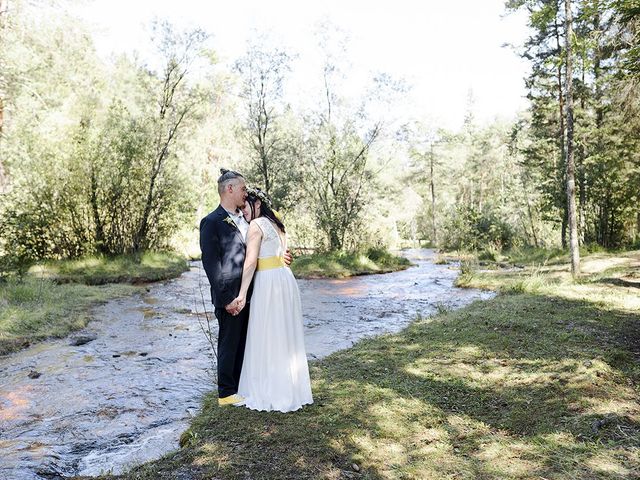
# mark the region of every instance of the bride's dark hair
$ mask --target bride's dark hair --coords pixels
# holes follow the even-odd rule
[[[247,194],[247,200],[249,203],[252,213],[251,218],[255,218],[255,204],[258,199],[261,203],[260,210],[261,216],[266,217],[278,226],[279,229],[284,233],[286,233],[285,227],[282,221],[280,220],[271,207],[271,201],[269,198],[264,192],[257,188],[249,188]]]

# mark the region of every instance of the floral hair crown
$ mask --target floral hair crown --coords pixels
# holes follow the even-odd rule
[[[267,194],[258,188],[250,187],[248,188],[247,189],[247,194],[254,197],[258,199],[264,204],[271,209],[272,209],[272,203],[268,196],[266,195]]]

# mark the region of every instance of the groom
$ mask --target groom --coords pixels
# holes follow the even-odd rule
[[[241,402],[242,398],[237,393],[244,353],[249,313],[247,308],[236,315],[232,303],[240,289],[245,252],[245,236],[249,227],[240,210],[244,206],[247,188],[244,177],[237,172],[221,169],[221,175],[218,180],[218,192],[220,196],[220,204],[218,208],[202,219],[200,225],[200,246],[202,254],[202,262],[210,284],[212,301],[219,326],[217,354],[217,362],[219,405],[228,405]]]
[[[220,204],[218,208],[202,219],[200,225],[200,246],[202,254],[202,262],[210,284],[212,301],[219,326],[217,353],[217,361],[219,405],[241,404],[243,400],[237,393],[244,354],[249,314],[249,304],[238,313],[234,300],[239,294],[246,248],[245,241],[249,225],[240,211],[244,206],[247,195],[247,189],[244,177],[238,172],[221,169],[221,175],[218,180],[218,192],[220,196]],[[291,263],[292,258],[287,251],[284,258],[287,265]],[[250,288],[246,299],[250,299],[252,288]]]

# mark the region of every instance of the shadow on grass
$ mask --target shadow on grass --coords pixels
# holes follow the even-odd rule
[[[627,288],[635,288],[640,289],[640,280],[632,281],[627,280],[620,278],[605,278],[598,281],[599,283],[603,283],[608,284],[615,286]]]
[[[521,478],[638,478],[640,433],[638,398],[639,368],[633,353],[634,344],[624,332],[637,329],[639,318],[636,314],[600,308],[596,304],[528,294],[504,295],[429,319],[421,319],[399,334],[363,340],[350,350],[340,352],[312,365],[315,405],[290,414],[252,412],[243,408],[220,409],[211,395],[183,439],[184,448],[168,457],[133,470],[123,478],[137,479],[166,478],[336,479],[341,478],[436,478],[500,479]]]

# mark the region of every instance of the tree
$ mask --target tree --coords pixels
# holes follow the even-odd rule
[[[566,247],[567,218],[568,220],[565,187],[565,139],[564,82],[562,42],[563,33],[560,0],[512,0],[506,3],[508,9],[526,8],[529,12],[529,24],[534,33],[526,42],[521,55],[532,63],[531,75],[525,81],[528,91],[528,97],[531,102],[531,131],[536,141],[528,144],[526,154],[531,164],[543,171],[541,189],[544,194],[545,203],[544,208],[548,220],[557,221],[561,224],[561,242]]]
[[[435,132],[433,127],[428,127],[419,123],[405,127],[406,140],[409,144],[409,154],[412,160],[409,174],[406,180],[409,183],[416,182],[423,187],[418,189],[430,200],[423,203],[430,205],[429,211],[424,213],[428,218],[429,226],[428,233],[424,230],[423,234],[429,238],[432,245],[438,245],[438,235],[437,220],[438,214],[436,204],[436,188],[435,169],[442,163],[437,157],[436,150],[443,140],[444,132]]]
[[[264,36],[260,36],[251,43],[245,56],[238,61],[235,66],[242,79],[242,97],[245,107],[245,120],[242,135],[252,153],[252,160],[248,165],[248,177],[259,179],[263,189],[270,197],[277,208],[288,206],[292,195],[297,190],[292,186],[299,181],[297,165],[287,137],[285,124],[286,110],[282,100],[284,82],[291,69],[292,56],[284,50],[276,47],[268,47],[269,39]]]
[[[12,74],[9,86],[12,113],[2,133],[2,161],[10,169],[13,188],[0,198],[0,255],[24,253],[25,262],[46,258],[67,258],[91,253],[120,254],[166,246],[171,236],[192,210],[189,183],[182,174],[178,158],[180,133],[197,123],[201,104],[210,101],[196,84],[187,81],[188,68],[199,54],[205,35],[199,31],[177,34],[168,25],[161,25],[159,43],[165,59],[165,67],[160,76],[138,63],[121,58],[112,66],[103,64],[97,57],[89,36],[78,23],[65,16],[37,15],[36,7],[28,6],[11,20],[22,33],[22,42],[10,42],[8,50],[2,52]]]
[[[177,34],[169,23],[165,22],[155,26],[159,30],[160,50],[165,60],[165,64],[158,99],[158,109],[154,124],[156,128],[152,163],[147,182],[146,198],[142,215],[139,221],[133,243],[134,250],[144,250],[150,247],[148,236],[149,231],[156,224],[163,193],[158,184],[166,169],[166,164],[180,129],[186,117],[195,107],[197,96],[185,86],[185,78],[195,58],[200,54],[200,50],[208,35],[200,29],[196,29]]]
[[[382,122],[373,120],[367,115],[365,106],[370,106],[377,96],[363,96],[357,106],[350,108],[347,99],[338,94],[337,84],[342,75],[341,70],[345,48],[343,36],[328,34],[331,26],[323,25],[319,33],[323,58],[321,82],[322,86],[322,102],[306,121],[304,134],[305,144],[303,155],[305,160],[305,191],[313,210],[317,227],[324,233],[329,250],[343,250],[348,236],[354,235],[360,224],[364,202],[371,193],[368,189],[371,185],[372,173],[368,167],[372,145],[378,140],[382,130]],[[390,84],[388,78],[378,77],[377,89]],[[337,42],[337,47],[329,42]]]
[[[0,0],[0,195],[7,189],[8,180],[4,165],[2,154],[2,143],[5,118],[5,103],[7,84],[8,80],[3,72],[7,71],[7,62],[4,57],[4,53],[7,49],[6,41],[8,28],[8,22],[7,18],[9,14],[8,7],[8,0]]]
[[[526,82],[529,90],[531,120],[527,129],[530,141],[521,143],[531,176],[536,178],[544,200],[542,210],[547,220],[562,222],[562,245],[566,246],[566,231],[571,238],[570,196],[567,187],[574,188],[573,197],[578,196],[578,209],[571,214],[576,216],[578,242],[595,242],[606,247],[618,246],[632,241],[638,222],[636,170],[637,116],[633,113],[635,105],[633,71],[628,62],[638,44],[637,17],[630,1],[581,0],[565,3],[562,10],[557,0],[517,0],[509,2],[509,8],[527,8],[534,33],[528,40],[522,55],[532,62],[532,72]],[[566,106],[568,93],[572,96],[571,109]],[[573,171],[574,179],[566,178]]]
[[[566,133],[566,184],[568,215],[568,221],[570,237],[571,270],[574,278],[578,276],[580,272],[580,264],[578,238],[576,209],[575,192],[575,162],[574,158],[573,89],[573,20],[570,0],[564,0],[565,6],[565,66],[566,122],[567,128]]]

